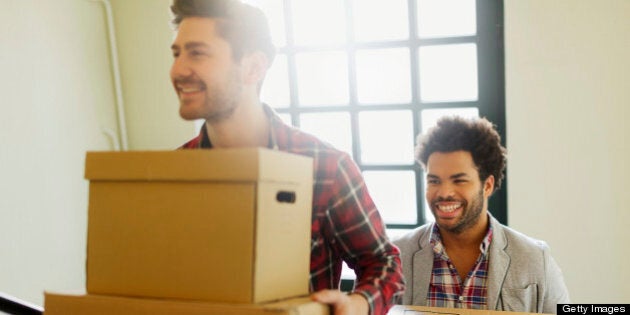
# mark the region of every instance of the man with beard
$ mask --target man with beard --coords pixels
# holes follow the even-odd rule
[[[198,136],[183,145],[181,149],[201,149],[243,147],[264,147],[312,157],[314,161],[314,182],[311,237],[310,289],[313,300],[332,305],[335,315],[362,314],[385,314],[392,305],[399,301],[404,287],[398,250],[387,238],[382,220],[367,190],[359,169],[349,156],[312,136],[286,125],[270,107],[259,100],[260,87],[275,54],[266,19],[260,10],[236,0],[174,0],[172,7],[177,35],[171,47],[174,59],[170,75],[180,102],[179,113],[184,120],[204,119],[205,123]],[[338,290],[344,260],[357,276],[353,292],[345,294]]]
[[[411,232],[394,242],[400,249],[407,289],[403,298],[403,304],[408,304],[439,307],[464,308],[544,313],[556,313],[556,304],[569,302],[569,295],[560,269],[550,254],[546,243],[531,238],[499,223],[488,211],[488,200],[494,191],[500,188],[506,163],[506,149],[500,145],[500,137],[490,122],[485,119],[468,120],[457,117],[446,117],[439,120],[437,126],[417,138],[416,158],[426,172],[426,199],[436,222],[427,224]]]

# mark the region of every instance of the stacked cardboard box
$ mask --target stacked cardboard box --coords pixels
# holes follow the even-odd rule
[[[199,314],[196,310],[211,314],[210,310],[219,310],[217,314],[230,314],[225,310],[236,306],[240,315],[246,308],[259,309],[268,305],[275,309],[280,306],[269,302],[308,295],[312,189],[312,160],[306,157],[260,148],[216,150],[188,150],[161,152],[89,152],[86,158],[86,178],[90,180],[88,216],[88,239],[86,274],[88,295],[69,295],[47,294],[45,301],[46,314],[124,314],[119,309],[138,309],[134,314],[144,314],[141,310],[151,310],[151,314],[159,314],[156,308],[177,309],[177,314]],[[310,302],[298,299],[279,305],[291,308]]]
[[[295,298],[274,302],[254,304],[236,304],[165,299],[131,298],[127,297],[100,295],[81,295],[45,293],[45,315],[326,315],[330,314],[328,307],[319,303],[312,302],[307,298]]]

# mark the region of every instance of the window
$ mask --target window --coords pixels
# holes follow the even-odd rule
[[[505,138],[503,59],[503,9],[501,0],[388,0],[244,0],[263,9],[268,16],[278,54],[263,86],[261,98],[278,111],[285,120],[351,154],[363,172],[368,187],[392,235],[418,226],[433,219],[424,202],[424,173],[414,160],[415,136],[433,125],[440,116],[454,114],[467,117],[484,116],[497,125],[500,134]],[[505,186],[491,198],[490,209],[499,220],[506,223],[506,191]]]

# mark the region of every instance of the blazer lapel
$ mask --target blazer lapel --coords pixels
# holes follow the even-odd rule
[[[431,230],[429,227],[428,232],[423,234],[419,241],[420,250],[415,253],[414,252],[412,265],[414,266],[412,280],[412,304],[425,306],[430,282],[433,265],[434,253],[429,243],[430,241]]]
[[[489,310],[498,310],[500,293],[510,264],[510,257],[505,250],[508,244],[501,224],[494,218],[490,215],[493,232],[493,237],[490,249],[487,290],[487,305]]]

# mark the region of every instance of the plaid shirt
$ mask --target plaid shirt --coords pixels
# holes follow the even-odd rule
[[[361,294],[367,299],[372,314],[385,314],[390,307],[400,301],[404,288],[399,251],[387,238],[382,220],[367,190],[359,169],[349,156],[312,136],[287,125],[279,118],[269,106],[263,105],[270,120],[271,129],[270,140],[270,147],[283,151],[308,156],[314,158],[314,182],[311,239],[310,288],[312,292],[324,289],[339,289],[343,259],[355,272],[357,276],[354,292]],[[199,135],[182,146],[183,149],[212,148],[204,124]]]
[[[474,266],[468,273],[467,277],[463,283],[458,273],[447,254],[442,242],[439,230],[434,222],[430,242],[434,252],[434,260],[427,300],[427,306],[442,307],[476,309],[487,309],[487,283],[486,285],[488,266],[488,249],[491,243],[492,237],[492,230],[490,226],[480,246],[480,254]]]

